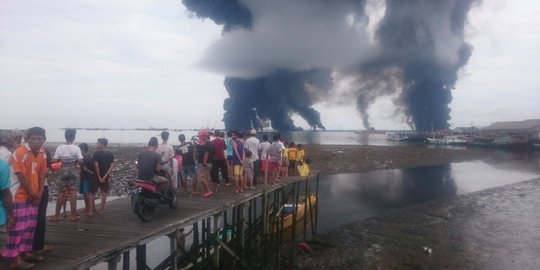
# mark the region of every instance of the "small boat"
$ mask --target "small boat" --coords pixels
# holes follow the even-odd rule
[[[317,200],[317,194],[310,194],[310,196],[299,203],[295,206],[294,204],[284,204],[283,209],[283,229],[287,229],[293,225],[293,212],[296,208],[296,221],[298,222],[303,221],[306,211],[310,211],[311,208],[314,207]]]
[[[508,136],[488,137],[475,136],[469,143],[470,145],[479,146],[490,146],[496,147],[519,146],[523,146],[527,145],[528,141],[528,137],[520,135],[512,135]]]
[[[436,138],[428,138],[426,139],[428,143],[438,145],[462,145],[467,144],[467,141],[464,136],[460,136],[448,135],[440,139]]]
[[[391,141],[405,141],[409,140],[410,136],[410,134],[406,133],[397,133],[390,132],[386,133],[386,140]]]

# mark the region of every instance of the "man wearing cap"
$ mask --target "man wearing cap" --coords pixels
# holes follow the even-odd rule
[[[203,129],[198,132],[199,141],[198,142],[198,161],[199,165],[198,178],[206,191],[201,195],[204,197],[208,197],[213,194],[209,187],[209,180],[211,175],[211,171],[214,153],[214,148],[209,136],[209,132]]]
[[[244,148],[248,150],[252,153],[253,164],[254,170],[254,174],[253,183],[256,184],[258,179],[260,179],[261,175],[261,172],[260,167],[261,161],[259,155],[258,156],[260,142],[259,139],[257,139],[256,135],[257,133],[255,129],[251,129],[249,138],[247,139],[245,143]]]

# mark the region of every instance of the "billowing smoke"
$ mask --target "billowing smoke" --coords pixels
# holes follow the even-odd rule
[[[292,72],[287,71],[274,73],[265,77],[253,79],[244,79],[229,77],[225,78],[225,86],[230,96],[225,100],[224,105],[225,112],[224,119],[227,129],[245,129],[252,126],[256,128],[262,128],[261,124],[257,121],[253,112],[254,107],[258,115],[261,119],[271,119],[273,128],[279,130],[297,130],[290,117],[289,112],[296,112],[306,120],[310,126],[325,129],[320,120],[320,114],[312,108],[310,106],[316,102],[312,97],[322,97],[332,84],[329,73],[319,70],[314,71]],[[326,81],[322,81],[325,77]]]
[[[312,106],[319,102],[327,102],[337,97],[335,87],[341,79],[350,81],[347,91],[338,93],[342,100],[355,101],[366,128],[370,127],[368,108],[378,97],[392,95],[399,111],[405,116],[405,120],[418,130],[426,130],[448,128],[450,110],[448,106],[452,98],[451,92],[458,78],[457,73],[466,63],[471,54],[471,46],[465,42],[464,33],[468,13],[474,0],[388,0],[384,1],[370,0],[271,0],[182,0],[183,4],[198,17],[211,19],[224,27],[223,37],[209,48],[206,57],[199,63],[203,67],[226,75],[225,86],[230,96],[224,101],[224,122],[227,129],[244,129],[258,126],[270,119],[273,128],[280,130],[297,130],[291,118],[293,113],[300,115],[312,128],[324,128],[319,113]]]

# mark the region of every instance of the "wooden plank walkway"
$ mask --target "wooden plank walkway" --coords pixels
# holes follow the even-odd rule
[[[92,217],[81,216],[81,220],[74,222],[66,220],[58,222],[47,222],[46,237],[46,242],[56,246],[53,252],[46,254],[44,262],[36,263],[35,269],[85,269],[135,248],[139,244],[143,244],[174,232],[178,228],[188,226],[203,218],[219,213],[224,209],[246,202],[256,197],[262,196],[263,186],[258,184],[255,190],[246,190],[241,195],[232,194],[232,187],[222,185],[220,191],[209,198],[204,198],[199,195],[187,195],[183,193],[178,193],[178,209],[171,209],[165,205],[160,206],[154,214],[153,221],[146,223],[141,222],[133,212],[130,197],[123,198],[108,202],[104,215]],[[268,185],[268,192],[299,181],[305,180],[305,177],[286,177],[277,185]],[[3,259],[0,263],[0,269],[9,269],[7,262]],[[199,190],[203,189],[199,184]]]

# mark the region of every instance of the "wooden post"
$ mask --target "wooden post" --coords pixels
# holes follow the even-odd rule
[[[130,251],[127,251],[123,253],[123,270],[129,270],[130,268]]]
[[[307,223],[308,207],[312,208],[311,207],[310,202],[311,204],[309,189],[309,177],[304,180],[305,182],[304,193],[304,197],[305,203],[304,201],[305,206],[304,210],[303,227],[303,240],[306,241],[306,239],[307,231],[306,233],[307,227]]]
[[[296,247],[295,242],[296,244],[296,230],[297,222],[296,224],[298,212],[298,199],[300,191],[299,189],[300,185],[300,182],[295,182],[294,185],[294,200],[293,198],[294,209],[292,215],[292,232],[291,241],[290,260],[289,265],[294,265],[295,261],[295,256],[294,252]]]
[[[108,270],[116,270],[117,268],[117,264],[119,260],[119,256],[115,256],[115,257],[107,261],[108,266]]]
[[[146,245],[144,244],[142,245],[137,245],[136,250],[136,259],[137,265],[136,269],[139,270],[147,270],[146,255]]]
[[[317,199],[315,203],[315,215],[314,213],[315,220],[313,236],[317,235],[318,227],[318,210],[319,196],[318,198],[319,192],[319,173],[317,173],[316,178],[316,191]]]
[[[170,251],[171,261],[172,267],[168,269],[178,270],[178,265],[177,246],[176,231],[172,233],[168,235],[168,236],[170,240]]]
[[[244,220],[244,203],[243,203],[238,206],[238,227],[238,234],[239,244],[241,251],[240,253],[242,258],[244,257],[244,243],[245,239]]]
[[[219,253],[219,249],[220,249],[217,239],[219,239],[219,230],[218,226],[219,226],[218,222],[220,214],[216,214],[215,216],[214,214],[213,225],[213,236],[216,239],[214,247],[214,265],[215,269],[219,269],[219,259],[220,261]]]
[[[207,237],[206,219],[205,219],[201,220],[202,225],[201,234],[202,253],[203,261],[203,265],[207,265],[206,259],[207,259]]]
[[[211,217],[209,217],[205,219],[206,225],[206,234],[205,241],[206,253],[205,257],[208,261],[210,258],[210,248],[211,250],[210,240],[212,235],[211,224]]]

